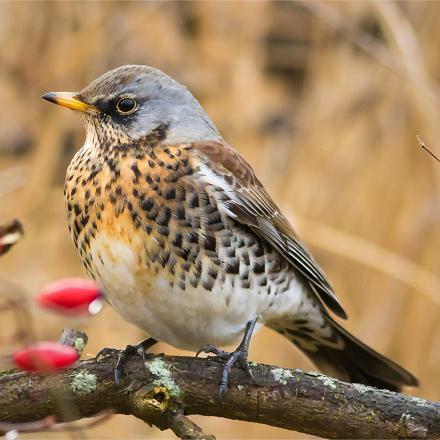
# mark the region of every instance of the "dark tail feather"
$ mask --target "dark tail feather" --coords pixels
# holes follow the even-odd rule
[[[363,343],[344,329],[330,317],[327,315],[328,323],[334,332],[331,338],[332,341],[337,341],[341,348],[336,348],[336,344],[326,344],[325,338],[313,343],[317,351],[306,349],[311,345],[298,343],[298,337],[291,339],[323,372],[349,382],[359,383],[393,391],[400,391],[402,386],[418,386],[418,380],[412,374],[389,359],[378,353]],[[288,337],[291,331],[287,330],[283,334]]]

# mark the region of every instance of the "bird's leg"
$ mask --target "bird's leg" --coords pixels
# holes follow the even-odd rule
[[[114,372],[114,379],[116,384],[119,383],[123,373],[124,365],[126,361],[130,355],[137,355],[141,357],[144,362],[145,360],[145,353],[149,348],[159,342],[151,337],[135,345],[127,345],[125,349],[119,351],[118,357]],[[113,352],[115,350],[107,348],[104,348],[97,354],[96,358],[98,359],[107,355]]]
[[[219,396],[222,400],[228,388],[229,379],[229,375],[232,367],[238,362],[247,373],[253,382],[254,380],[248,361],[248,350],[250,341],[257,319],[255,319],[247,322],[243,339],[235,351],[230,353],[219,349],[212,345],[203,346],[196,354],[196,358],[201,353],[211,353],[215,354],[217,358],[222,359],[224,362],[221,379],[219,383]]]

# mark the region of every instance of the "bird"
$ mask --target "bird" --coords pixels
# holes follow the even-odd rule
[[[125,359],[134,352],[144,356],[146,350],[159,340],[177,348],[212,354],[223,363],[219,386],[220,396],[224,396],[228,387],[230,370],[235,366],[245,369],[252,378],[248,360],[249,346],[252,334],[264,325],[284,336],[309,357],[320,370],[339,379],[397,391],[403,386],[415,386],[419,383],[411,373],[366,345],[342,327],[334,318],[346,319],[347,315],[325,274],[257,177],[251,165],[228,143],[195,97],[186,87],[158,69],[142,65],[125,65],[109,71],[96,79],[79,92],[50,92],[43,95],[43,99],[74,110],[80,114],[86,133],[84,144],[75,155],[67,169],[64,192],[69,231],[87,273],[101,284],[107,301],[127,320],[151,336],[145,341],[122,350],[115,371],[115,382],[121,381]],[[219,347],[238,343],[237,350],[228,353]]]

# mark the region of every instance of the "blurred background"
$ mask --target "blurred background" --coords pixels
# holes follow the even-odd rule
[[[63,199],[63,182],[67,165],[85,137],[81,123],[73,113],[39,100],[44,91],[76,91],[112,67],[135,63],[156,66],[188,86],[205,107],[228,141],[251,162],[263,183],[286,214],[328,274],[351,319],[345,325],[361,339],[412,371],[421,381],[420,388],[406,391],[425,398],[440,400],[440,261],[440,165],[417,145],[417,134],[431,149],[439,154],[440,3],[434,2],[180,2],[122,3],[94,2],[0,3],[0,223],[16,217],[23,222],[26,234],[22,241],[0,261],[0,302],[33,297],[43,285],[59,277],[85,276],[67,230]],[[91,356],[104,346],[121,348],[144,338],[140,331],[123,321],[110,307],[92,319],[74,323],[39,310],[30,302],[28,316],[17,321],[15,311],[2,311],[0,322],[2,353],[17,345],[17,331],[31,328],[38,338],[56,340],[63,326],[75,326],[86,331],[90,337],[85,356]],[[294,347],[270,330],[262,330],[252,341],[250,359],[291,368],[315,369]],[[213,418],[194,417],[205,429],[221,438],[303,438],[307,436],[269,427]],[[117,416],[87,433],[89,438],[170,438],[170,432],[160,432],[131,417]],[[154,351],[183,354],[163,343]],[[29,434],[23,438],[38,438],[42,434]]]

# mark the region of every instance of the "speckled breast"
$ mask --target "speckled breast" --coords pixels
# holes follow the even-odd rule
[[[164,295],[187,292],[187,300],[182,297],[169,305],[178,307],[183,302],[191,302],[191,307],[196,307],[193,292],[207,292],[221,297],[221,313],[228,313],[228,306],[235,293],[249,291],[263,299],[259,301],[248,296],[253,301],[251,309],[240,299],[243,309],[248,308],[252,314],[258,313],[259,304],[266,307],[279,292],[288,290],[290,281],[286,263],[250,230],[224,214],[218,205],[228,198],[221,187],[203,184],[197,179],[198,167],[189,145],[169,146],[160,145],[147,151],[114,148],[104,156],[85,147],[77,153],[68,169],[65,188],[65,196],[69,227],[85,268],[92,277],[101,281],[109,299],[128,319],[139,320],[129,308],[138,307],[154,291],[160,290]],[[219,304],[204,304],[202,299],[199,306],[208,312],[210,307],[218,312]]]

